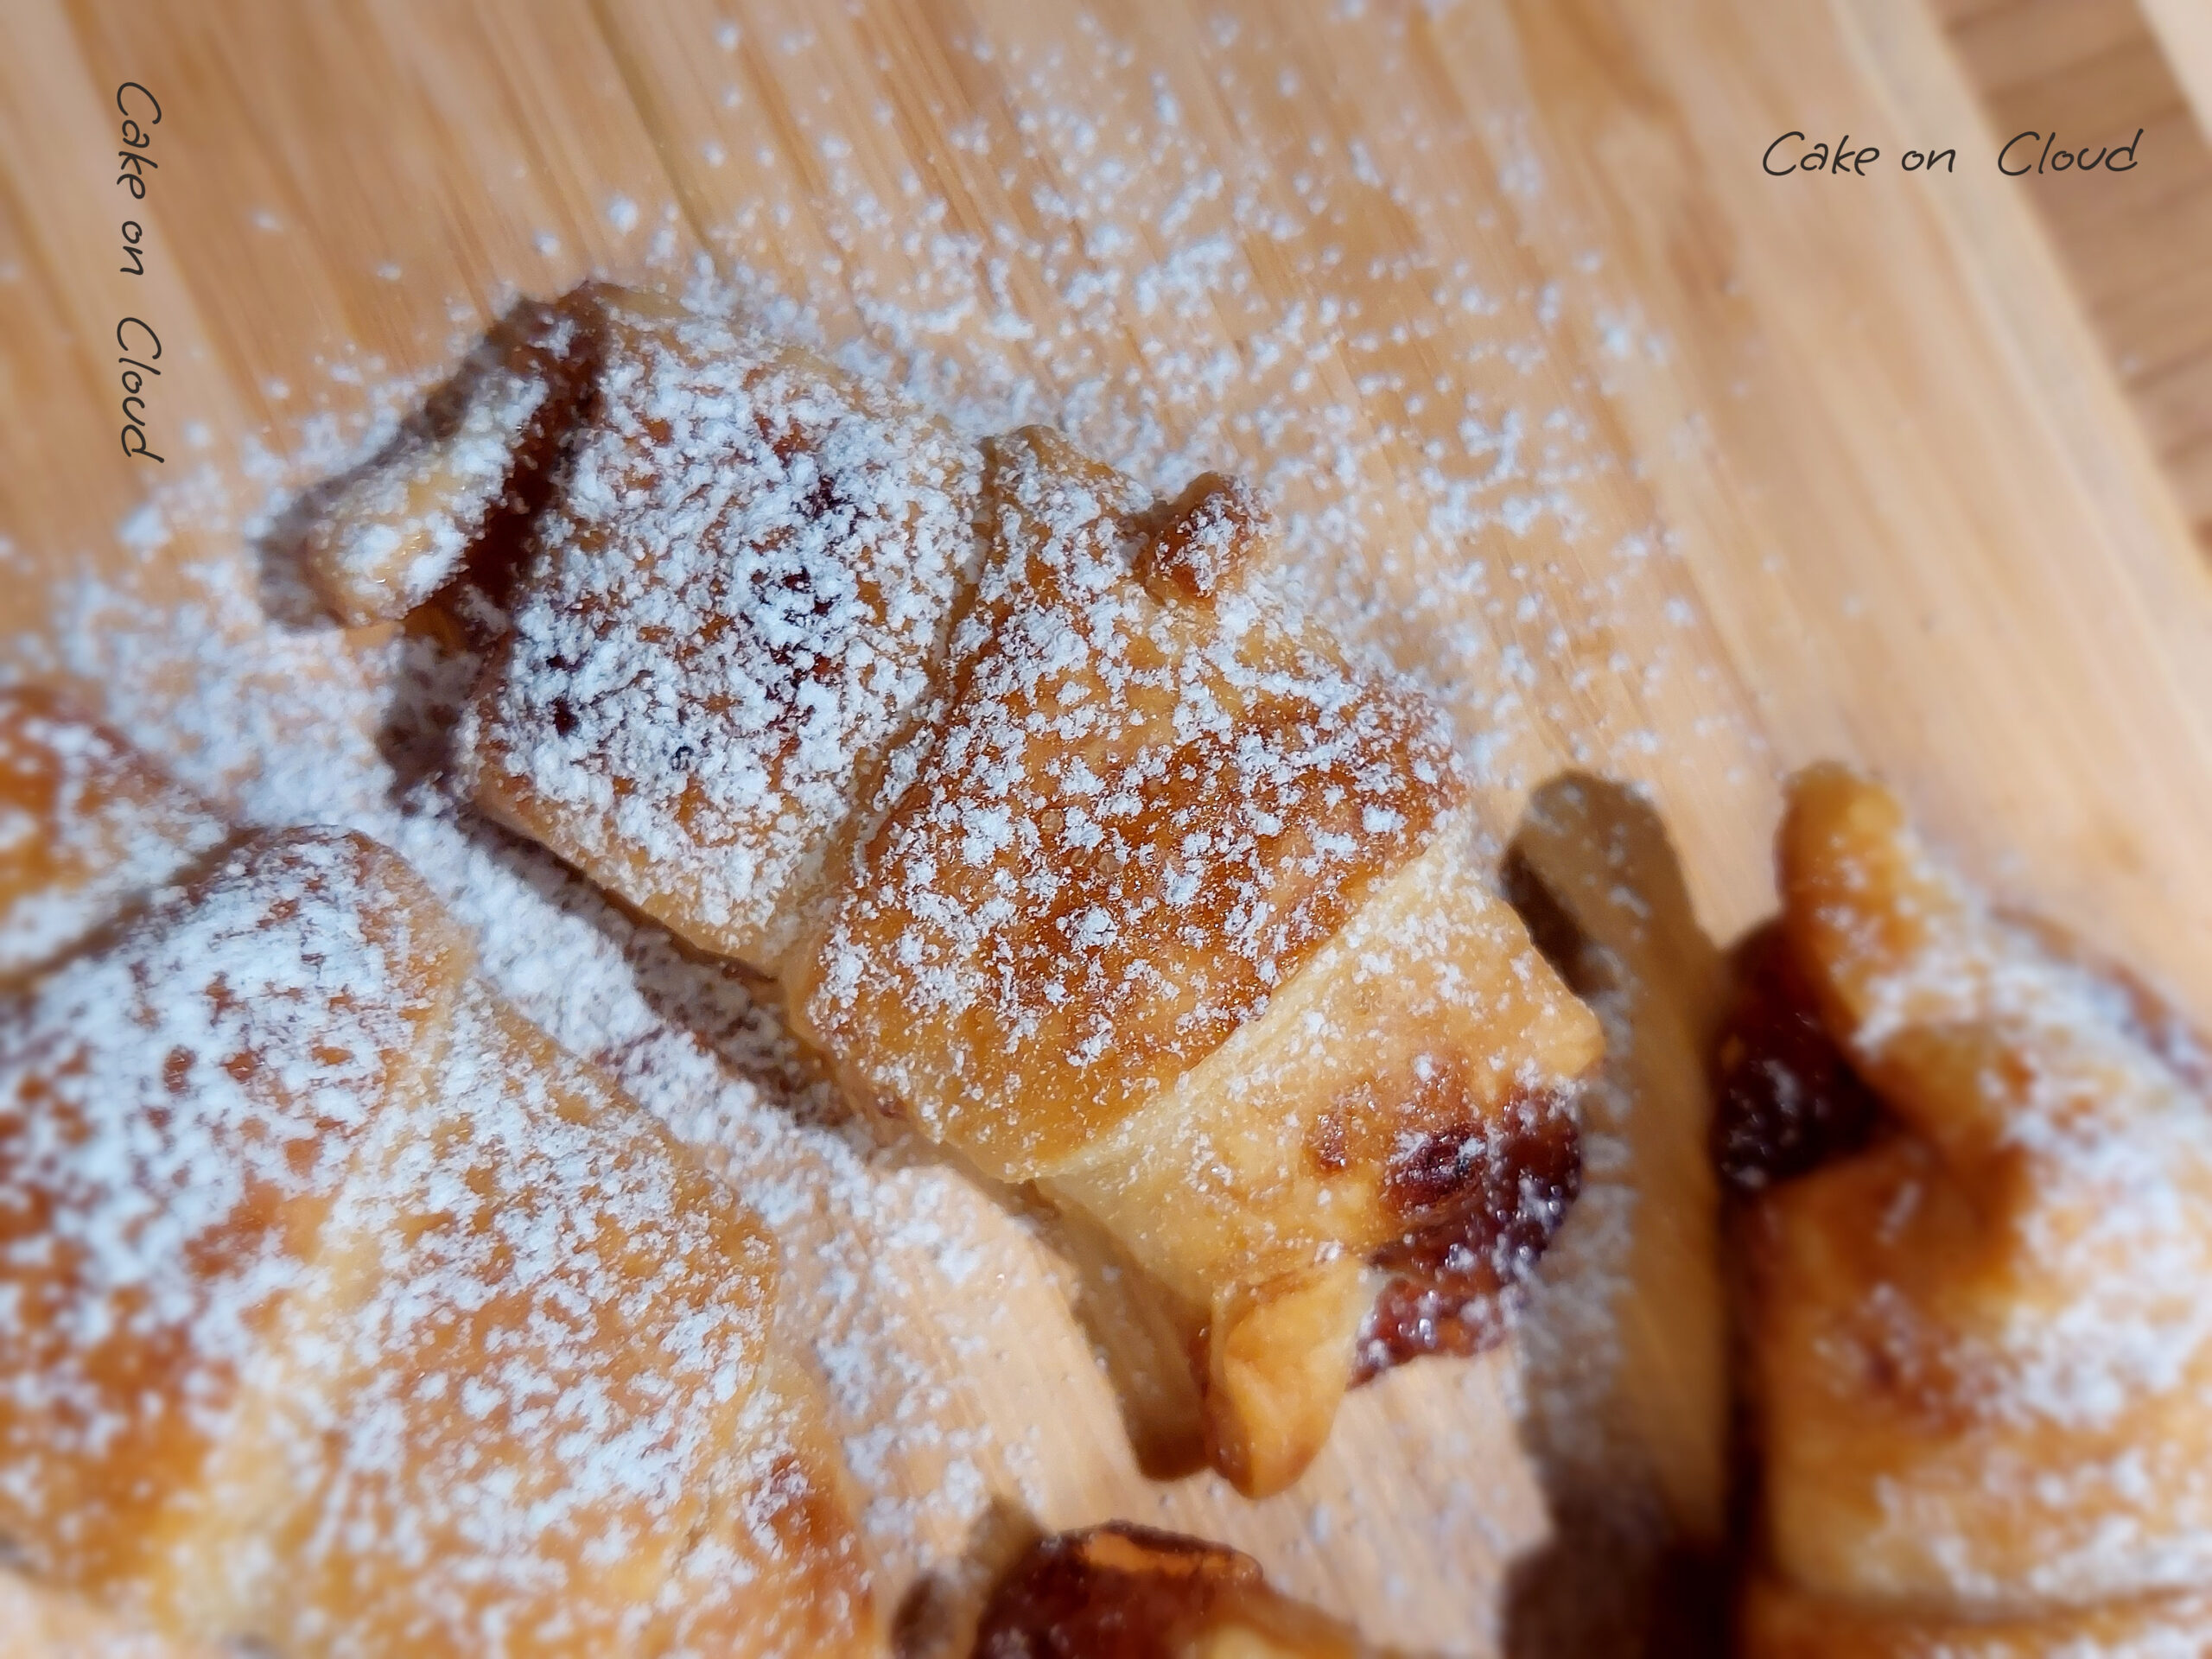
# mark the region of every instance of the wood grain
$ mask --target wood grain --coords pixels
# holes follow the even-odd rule
[[[2005,133],[2061,130],[2065,148],[2126,143],[2140,132],[2136,166],[2123,174],[2043,173],[2022,180],[2104,348],[2209,556],[2212,556],[2212,293],[2204,273],[2212,267],[2212,86],[2193,94],[2188,77],[2212,73],[2212,29],[2201,8],[2160,9],[2133,0],[1955,0],[1947,8],[1948,33],[1997,129]]]
[[[1990,127],[1949,35],[1921,0],[1472,0],[1437,7],[1186,0],[486,2],[0,1],[1,531],[22,575],[0,590],[0,626],[46,626],[41,579],[105,561],[149,470],[120,456],[110,333],[126,298],[158,319],[167,352],[156,424],[244,506],[270,475],[257,461],[365,415],[374,383],[433,373],[514,291],[553,292],[590,270],[673,286],[709,276],[973,414],[1055,420],[1166,483],[1214,461],[1244,466],[1279,495],[1316,602],[1445,696],[1484,764],[1483,810],[1503,843],[1529,790],[1570,765],[1636,782],[1662,807],[1707,931],[1726,938],[1771,903],[1765,861],[1780,770],[1829,753],[1876,766],[1967,860],[2212,1008],[2212,576],[2028,196],[1988,166]],[[994,1319],[893,1281],[932,1433],[879,1435],[878,1495],[918,1500],[945,1478],[950,1434],[993,1497],[1050,1526],[1124,1515],[1224,1537],[1376,1637],[1454,1653],[1511,1647],[1504,1582],[1542,1529],[1536,1485],[1512,1440],[1503,1363],[1416,1365],[1355,1397],[1322,1463],[1283,1498],[1248,1505],[1208,1478],[1157,1488],[1138,1471],[1050,1246],[1009,1220],[997,1235]],[[1777,181],[1758,155],[1788,128],[1959,146],[1956,175]],[[114,86],[133,77],[162,90],[147,279],[115,276]],[[973,1504],[879,1538],[900,1584],[989,1547]],[[189,528],[164,557],[242,558],[235,531]],[[1526,416],[1517,476],[1484,486],[1506,416]],[[821,1272],[806,1230],[856,1224],[825,1214],[798,1224],[792,1274]]]
[[[2142,0],[2144,13],[2171,67],[2189,95],[2201,132],[2212,137],[2212,16],[2190,0]]]

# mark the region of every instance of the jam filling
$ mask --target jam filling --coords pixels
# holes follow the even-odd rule
[[[1812,989],[1779,923],[1769,923],[1746,938],[1733,951],[1734,989],[1714,1051],[1714,1159],[1723,1179],[1738,1191],[1755,1191],[1794,1178],[1866,1144],[1881,1120],[1881,1103],[1822,1025]]]
[[[1355,1381],[1362,1382],[1425,1354],[1473,1355],[1503,1338],[1511,1298],[1563,1220],[1580,1186],[1580,1157],[1569,1088],[1517,1093],[1496,1121],[1430,1136],[1393,1162],[1386,1177],[1385,1198],[1411,1222],[1406,1231],[1373,1253],[1372,1262],[1393,1274],[1361,1332]]]

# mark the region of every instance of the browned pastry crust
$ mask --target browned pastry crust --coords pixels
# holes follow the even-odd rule
[[[1195,1353],[1215,1465],[1255,1494],[1285,1485],[1316,1452],[1348,1385],[1419,1352],[1465,1352],[1496,1337],[1502,1300],[1555,1226],[1576,1179],[1571,1088],[1599,1050],[1595,1025],[1536,953],[1477,864],[1447,730],[1427,698],[1351,665],[1330,639],[1249,586],[1273,531],[1247,487],[1211,474],[1166,504],[1040,428],[976,444],[807,353],[647,296],[587,287],[558,308],[598,334],[599,372],[476,691],[467,770],[478,803],[693,941],[782,981],[796,1028],[830,1058],[849,1093],[1007,1181],[1090,1214],[1146,1272]]]
[[[558,308],[524,299],[498,323],[458,372],[403,426],[369,465],[327,486],[305,534],[301,552],[308,579],[342,622],[357,626],[404,614],[446,584],[458,560],[484,543],[503,545],[502,521],[524,519],[545,500],[577,401],[592,384],[600,336]]]
[[[1776,1659],[2193,1659],[2212,1645],[2212,1595],[2187,1592],[2100,1603],[2092,1606],[1980,1618],[1937,1612],[1893,1613],[1825,1600],[1762,1581],[1749,1586],[1742,1609],[1742,1645],[1746,1651]]]
[[[66,699],[48,690],[23,686],[0,692],[0,986],[63,953],[134,897],[131,890],[174,876],[220,844],[231,831],[219,813],[150,766],[111,732],[73,713]]]
[[[868,1650],[877,1630],[837,1459],[772,1325],[776,1251],[761,1224],[605,1078],[556,1046],[474,976],[468,941],[398,856],[357,834],[311,830],[247,836],[188,883],[156,893],[0,1001],[0,1541],[44,1593],[99,1604],[142,1628],[194,1641],[251,1639],[283,1654],[805,1654]],[[78,777],[153,776],[110,738],[34,699],[3,696],[0,728],[46,747],[56,800],[96,813],[111,797]],[[83,845],[98,825],[56,823]]]
[[[491,815],[544,844],[696,945],[776,971],[831,880],[861,806],[919,713],[957,601],[972,579],[977,469],[973,452],[943,426],[812,357],[644,294],[589,286],[562,302],[562,315],[592,335],[604,365],[554,498],[531,527],[531,556],[473,715],[476,801]]]
[[[0,1659],[234,1659],[234,1655],[219,1647],[183,1642],[146,1629],[101,1605],[26,1578],[13,1571],[0,1570]]]
[[[1224,1546],[1122,1522],[1042,1538],[1014,1563],[995,1587],[979,1622],[974,1659],[1365,1659],[1380,1656],[1348,1626],[1273,1590],[1253,1558]]]
[[[2202,1287],[2212,1271],[2212,1116],[2198,1045],[2138,988],[2060,944],[2052,930],[1996,913],[1925,853],[1891,795],[1838,768],[1796,779],[1780,839],[1781,927],[1750,945],[1748,988],[1721,1052],[1725,1151],[1745,1198],[1736,1227],[1744,1282],[1741,1349],[1758,1456],[1756,1586],[1746,1605],[1743,1640],[1750,1653],[2052,1653],[2095,1650],[2107,1631],[2126,1652],[2197,1652],[2212,1636],[2201,1599],[2212,1574],[2212,1335]]]
[[[866,843],[822,942],[793,975],[795,1009],[815,1039],[881,1095],[1001,1177],[1021,1179],[1090,1143],[1157,1096],[1250,1020],[1364,902],[1380,878],[1408,862],[1465,792],[1433,710],[1414,693],[1363,685],[1315,640],[1296,638],[1262,612],[1224,629],[1213,602],[1172,594],[1163,604],[1132,578],[1122,546],[1139,537],[1144,493],[1046,429],[1031,429],[986,446],[984,505],[998,541],[982,588],[960,622],[934,741]],[[1338,1134],[1370,1133],[1366,1115],[1345,1113]]]

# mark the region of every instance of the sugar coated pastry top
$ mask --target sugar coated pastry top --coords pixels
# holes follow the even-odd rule
[[[1752,980],[1721,1052],[1726,1144],[1756,1186],[1740,1227],[1751,1286],[1746,1317],[1763,1494],[1764,1618],[1797,1597],[1846,1604],[1877,1618],[2053,1620],[2212,1585],[2212,1096],[2203,1047],[2166,1008],[2048,927],[1994,910],[1925,849],[1889,793],[1835,767],[1797,779],[1781,841],[1781,963]],[[1768,1176],[1755,1154],[1775,1147],[1784,1166]]]
[[[199,808],[164,858],[134,846],[130,871],[100,873],[117,913],[0,999],[0,1540],[42,1593],[83,1598],[150,1630],[189,1640],[256,1642],[283,1654],[809,1654],[866,1650],[877,1629],[857,1536],[811,1388],[773,1331],[777,1250],[763,1225],[608,1081],[531,1027],[475,975],[468,938],[398,855],[358,833],[327,828],[244,834],[183,882],[157,885],[205,839],[214,815]],[[72,779],[96,756],[108,786],[56,790],[38,832],[54,851],[98,846],[116,794],[182,797],[111,736],[34,694],[0,694],[23,777]]]
[[[771,963],[784,951],[853,814],[928,696],[954,604],[974,575],[978,467],[973,448],[893,397],[740,327],[639,296],[601,294],[604,363],[555,500],[535,524],[531,568],[512,611],[511,629],[477,710],[485,803],[702,947]]]
[[[423,612],[483,653],[460,774],[476,803],[689,939],[779,981],[797,1032],[826,1057],[852,1098],[1104,1225],[1192,1355],[1214,1463],[1253,1492],[1282,1485],[1318,1451],[1345,1388],[1402,1359],[1481,1346],[1574,1191],[1573,1089],[1599,1037],[1480,869],[1446,721],[1424,695],[1347,654],[1254,579],[1274,552],[1274,526],[1247,486],[1211,474],[1164,501],[1039,427],[978,443],[806,353],[650,297],[588,285],[558,304],[598,341],[547,496],[502,569],[488,535],[461,553]]]
[[[1422,696],[1351,670],[1323,637],[1288,630],[1274,610],[1211,570],[1205,598],[1169,585],[1164,602],[1132,575],[1165,537],[1147,495],[1041,428],[987,445],[985,499],[993,551],[944,668],[947,709],[911,783],[855,859],[855,876],[807,976],[801,1015],[833,1051],[897,1029],[870,1081],[997,1173],[1016,1179],[1038,1173],[1154,1097],[1249,1021],[1358,907],[1379,878],[1411,859],[1465,793],[1440,713]],[[1225,490],[1200,500],[1205,522],[1256,539],[1249,502]]]

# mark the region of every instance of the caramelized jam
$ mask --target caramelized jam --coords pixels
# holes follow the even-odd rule
[[[1531,1268],[1564,1218],[1580,1186],[1580,1156],[1568,1090],[1554,1089],[1509,1101],[1496,1122],[1427,1136],[1392,1161],[1385,1179],[1384,1198],[1414,1224],[1372,1255],[1374,1264],[1394,1273],[1361,1334],[1357,1377],[1360,1382],[1426,1353],[1470,1356],[1494,1344],[1503,1333],[1504,1295]]]
[[[582,289],[553,305],[525,299],[511,309],[487,337],[480,356],[434,395],[423,416],[434,435],[451,429],[465,409],[473,383],[493,362],[543,381],[548,392],[527,423],[515,447],[503,490],[451,579],[408,619],[410,629],[471,650],[486,651],[505,631],[507,609],[521,569],[531,550],[537,518],[550,501],[575,435],[588,421],[604,346],[603,327]]]
[[[1040,1539],[1019,1558],[999,1582],[980,1618],[973,1652],[981,1659],[1163,1659],[1198,1651],[1262,1652],[1288,1659],[1350,1659],[1365,1649],[1350,1628],[1271,1589],[1255,1560],[1229,1547],[1117,1521],[1088,1529]]]
[[[1714,1053],[1714,1156],[1723,1179],[1738,1189],[1753,1191],[1805,1173],[1866,1142],[1880,1119],[1881,1105],[1821,1022],[1813,992],[1779,922],[1765,925],[1746,938],[1733,951],[1734,990]]]

